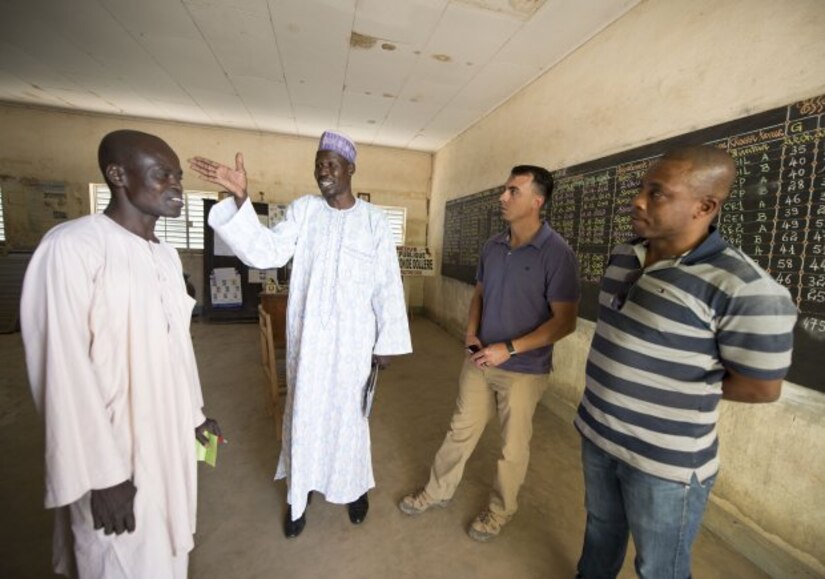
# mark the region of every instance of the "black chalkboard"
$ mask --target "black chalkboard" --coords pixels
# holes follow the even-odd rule
[[[795,333],[794,360],[788,380],[825,392],[825,377],[815,359],[825,354],[825,95],[799,102],[559,170],[554,173],[556,188],[546,210],[549,224],[566,238],[577,254],[580,264],[583,292],[580,316],[593,320],[596,316],[598,285],[612,247],[632,237],[628,207],[646,169],[666,150],[682,144],[710,144],[728,150],[736,161],[739,175],[734,190],[720,213],[718,225],[725,238],[742,249],[791,291],[801,314]],[[505,227],[498,214],[497,188],[448,202],[446,207],[442,274],[474,284],[475,261],[486,238]]]
[[[474,285],[478,258],[481,249],[485,241],[494,234],[504,229],[506,225],[499,210],[498,199],[503,191],[503,185],[476,194],[446,202],[445,223],[442,256],[442,274]]]

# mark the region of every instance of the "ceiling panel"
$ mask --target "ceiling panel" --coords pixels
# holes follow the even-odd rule
[[[158,0],[98,0],[102,8],[110,14],[119,23],[122,28],[137,39],[148,34],[156,37],[171,36],[199,39],[200,33],[192,21],[185,6],[180,1]]]
[[[253,12],[237,11],[233,6],[211,5],[191,5],[189,11],[207,43],[225,72],[231,75],[255,76],[265,79],[284,81],[284,76],[272,27],[267,12],[263,14]]]
[[[60,88],[52,88],[48,91],[51,95],[66,103],[72,108],[96,112],[119,114],[122,112],[108,102],[87,90],[82,89]]]
[[[191,100],[186,103],[182,103],[175,101],[168,101],[153,99],[151,101],[158,111],[157,117],[166,119],[205,124],[210,124],[214,122],[203,110],[198,104]]]
[[[283,83],[255,77],[233,76],[230,79],[238,94],[253,117],[257,119],[259,115],[291,118],[294,116],[287,86]]]
[[[524,64],[547,69],[636,4],[639,0],[580,0],[576,2],[558,2],[545,6],[536,15],[512,41],[505,46],[497,57],[498,61]]]
[[[443,109],[422,129],[422,135],[434,138],[443,138],[449,140],[470,126],[475,122],[484,116],[484,111],[477,110],[463,106],[463,103],[455,102]]]
[[[455,78],[451,83],[449,79],[440,78],[424,75],[416,75],[410,79],[399,96],[399,100],[414,103],[423,103],[440,108],[450,102],[462,88],[469,82],[470,78]]]
[[[199,104],[206,114],[217,123],[241,127],[256,128],[254,123],[244,103],[237,94],[221,91],[205,89],[192,89],[190,93],[194,101]]]
[[[418,103],[406,101],[396,101],[379,131],[377,137],[377,141],[383,143],[390,143],[394,146],[406,147],[408,143],[425,128],[439,112],[442,106],[431,103]]]
[[[2,0],[0,25],[0,100],[314,136],[331,127],[350,132],[357,140],[374,144],[436,150],[636,4],[639,0],[548,0],[530,19],[508,0]]]
[[[534,67],[528,66],[494,62],[487,66],[466,85],[457,95],[453,103],[459,107],[479,111],[486,113],[503,102],[510,97],[513,86],[524,86],[537,75]]]
[[[349,92],[345,92],[343,98],[339,119],[342,124],[357,125],[364,123],[373,125],[380,126],[395,102],[395,98],[390,98],[374,95],[370,96],[362,94]]]
[[[295,106],[296,122],[299,135],[315,137],[320,136],[323,131],[336,128],[338,123],[338,117],[337,112],[333,112],[327,109],[322,109],[304,106]]]
[[[508,39],[523,25],[522,21],[499,13],[458,4],[451,3],[447,8],[432,37],[423,48],[427,56],[441,55],[456,64],[477,63],[485,63],[497,53]]]
[[[378,131],[377,125],[357,124],[346,124],[342,122],[337,126],[337,130],[344,132],[346,134],[357,143],[368,144],[373,144],[373,143]]]
[[[387,94],[398,95],[412,71],[419,57],[406,48],[401,48],[391,51],[383,50],[377,45],[370,49],[350,48],[349,53],[345,80],[346,90],[378,95]]]
[[[229,90],[231,87],[221,67],[201,37],[196,39],[173,36],[158,36],[146,34],[141,40],[142,44],[158,63],[177,83],[188,91],[195,89],[214,90]]]
[[[255,115],[255,121],[260,131],[275,132],[289,134],[297,134],[298,130],[294,117],[282,117],[261,113]]]
[[[235,11],[245,12],[257,15],[263,17],[268,17],[269,11],[267,0],[182,0],[187,8],[213,7],[224,8],[229,8]]]
[[[6,42],[15,46],[37,62],[48,63],[49,68],[60,71],[68,75],[100,68],[100,63],[68,41],[61,34],[51,34],[49,25],[41,19],[18,13],[18,18],[14,19],[6,18],[0,18],[0,36]]]
[[[354,16],[355,0],[329,0],[321,1],[291,0],[269,0],[273,27],[283,53],[295,54],[304,51],[308,55],[335,57],[342,49],[348,45]]]
[[[13,74],[2,69],[2,65],[0,65],[0,99],[15,102],[28,103],[37,105],[57,107],[67,106],[65,102],[50,94],[49,92],[20,79]],[[3,47],[0,43],[0,53],[3,53]]]
[[[372,36],[382,41],[387,41],[410,50],[420,50],[428,41],[441,18],[449,0],[359,0],[357,8],[353,29],[361,34]]]
[[[57,72],[48,65],[17,47],[0,40],[0,69],[24,81],[38,90],[45,90],[51,87],[69,88],[74,87],[75,83]]]

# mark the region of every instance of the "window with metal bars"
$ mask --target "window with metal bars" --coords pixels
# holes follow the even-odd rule
[[[217,193],[198,191],[185,191],[185,204],[184,209],[178,218],[158,218],[155,229],[155,235],[175,247],[181,249],[203,249],[204,245],[204,199],[217,199]],[[111,195],[108,187],[104,184],[90,184],[91,213],[102,213],[108,205]]]
[[[5,225],[3,205],[3,198],[2,191],[0,188],[0,243],[1,243],[6,241],[5,232]]]
[[[395,243],[398,246],[404,245],[406,234],[406,215],[407,211],[405,207],[383,206],[376,206],[384,211],[390,225]]]

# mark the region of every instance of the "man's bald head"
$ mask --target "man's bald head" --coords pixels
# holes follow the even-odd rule
[[[700,197],[711,196],[722,202],[728,197],[736,176],[736,169],[735,164],[730,154],[716,147],[706,145],[686,146],[673,149],[664,154],[660,161],[671,161],[689,163],[690,182],[696,196]]]
[[[98,151],[98,161],[100,169],[107,182],[111,187],[107,173],[107,168],[112,165],[126,166],[129,162],[135,158],[138,152],[153,152],[174,153],[167,143],[158,137],[144,132],[133,130],[118,130],[108,134],[101,140]]]

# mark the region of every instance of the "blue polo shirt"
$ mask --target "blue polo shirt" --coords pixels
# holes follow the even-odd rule
[[[577,261],[574,253],[564,239],[545,222],[530,242],[516,249],[511,249],[509,229],[490,238],[482,249],[475,280],[483,285],[482,315],[478,336],[484,345],[516,339],[531,332],[551,318],[550,302],[577,302],[580,295]],[[500,369],[531,374],[547,373],[551,370],[553,345],[519,353],[500,365]]]

